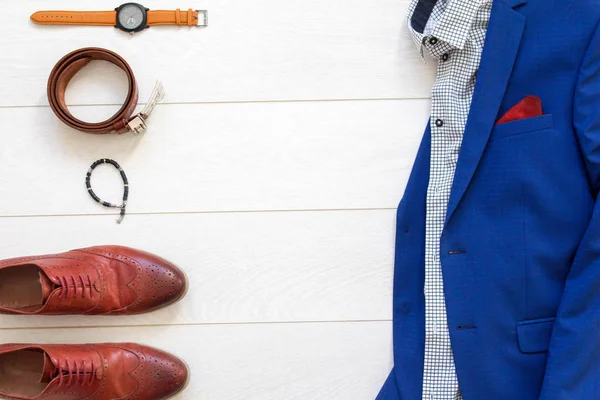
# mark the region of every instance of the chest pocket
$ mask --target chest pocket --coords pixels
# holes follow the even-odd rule
[[[490,140],[495,140],[529,133],[533,132],[546,130],[554,128],[553,114],[547,114],[542,116],[524,119],[503,123],[494,127],[491,133]]]

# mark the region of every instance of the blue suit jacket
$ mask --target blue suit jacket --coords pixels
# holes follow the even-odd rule
[[[600,400],[600,199],[600,92],[600,0],[495,0],[471,109],[458,162],[441,243],[441,258],[450,333],[459,381],[465,400]],[[429,173],[430,131],[426,130],[405,194],[398,208],[393,311],[394,347],[394,367],[377,400],[421,400],[424,351],[424,266],[425,204]],[[527,95],[540,96],[546,115],[495,126],[497,119]]]

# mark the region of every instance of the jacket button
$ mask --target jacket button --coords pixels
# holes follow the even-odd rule
[[[436,45],[438,43],[438,39],[434,37],[432,37],[429,39],[429,43],[432,45]]]
[[[438,127],[442,127],[444,124],[443,120],[439,119],[438,118],[435,122],[435,125]]]
[[[448,60],[449,59],[449,55],[450,54],[447,53],[443,54],[441,58],[444,62]]]

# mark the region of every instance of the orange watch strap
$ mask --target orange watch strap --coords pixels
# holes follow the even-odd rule
[[[186,11],[182,11],[178,9],[170,11],[166,10],[151,10],[147,12],[147,25],[151,26],[158,25],[167,25],[190,26],[198,26],[199,11],[190,9]]]
[[[80,25],[111,26],[116,26],[116,11],[38,11],[31,15],[31,20],[38,24]]]

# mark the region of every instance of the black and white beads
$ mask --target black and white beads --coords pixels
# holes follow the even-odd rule
[[[88,192],[93,199],[97,202],[105,207],[112,208],[120,208],[120,216],[116,223],[120,224],[124,218],[126,211],[127,202],[129,193],[129,187],[128,180],[124,171],[120,165],[115,161],[111,159],[101,159],[94,162],[90,167],[86,175],[86,187]],[[94,169],[101,164],[108,164],[112,165],[119,170],[121,176],[124,184],[123,201],[121,205],[117,205],[107,202],[101,200],[94,192],[91,186],[91,176]]]

